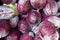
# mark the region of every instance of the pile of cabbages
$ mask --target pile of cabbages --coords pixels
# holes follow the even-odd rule
[[[60,40],[60,0],[0,0],[0,40]]]

